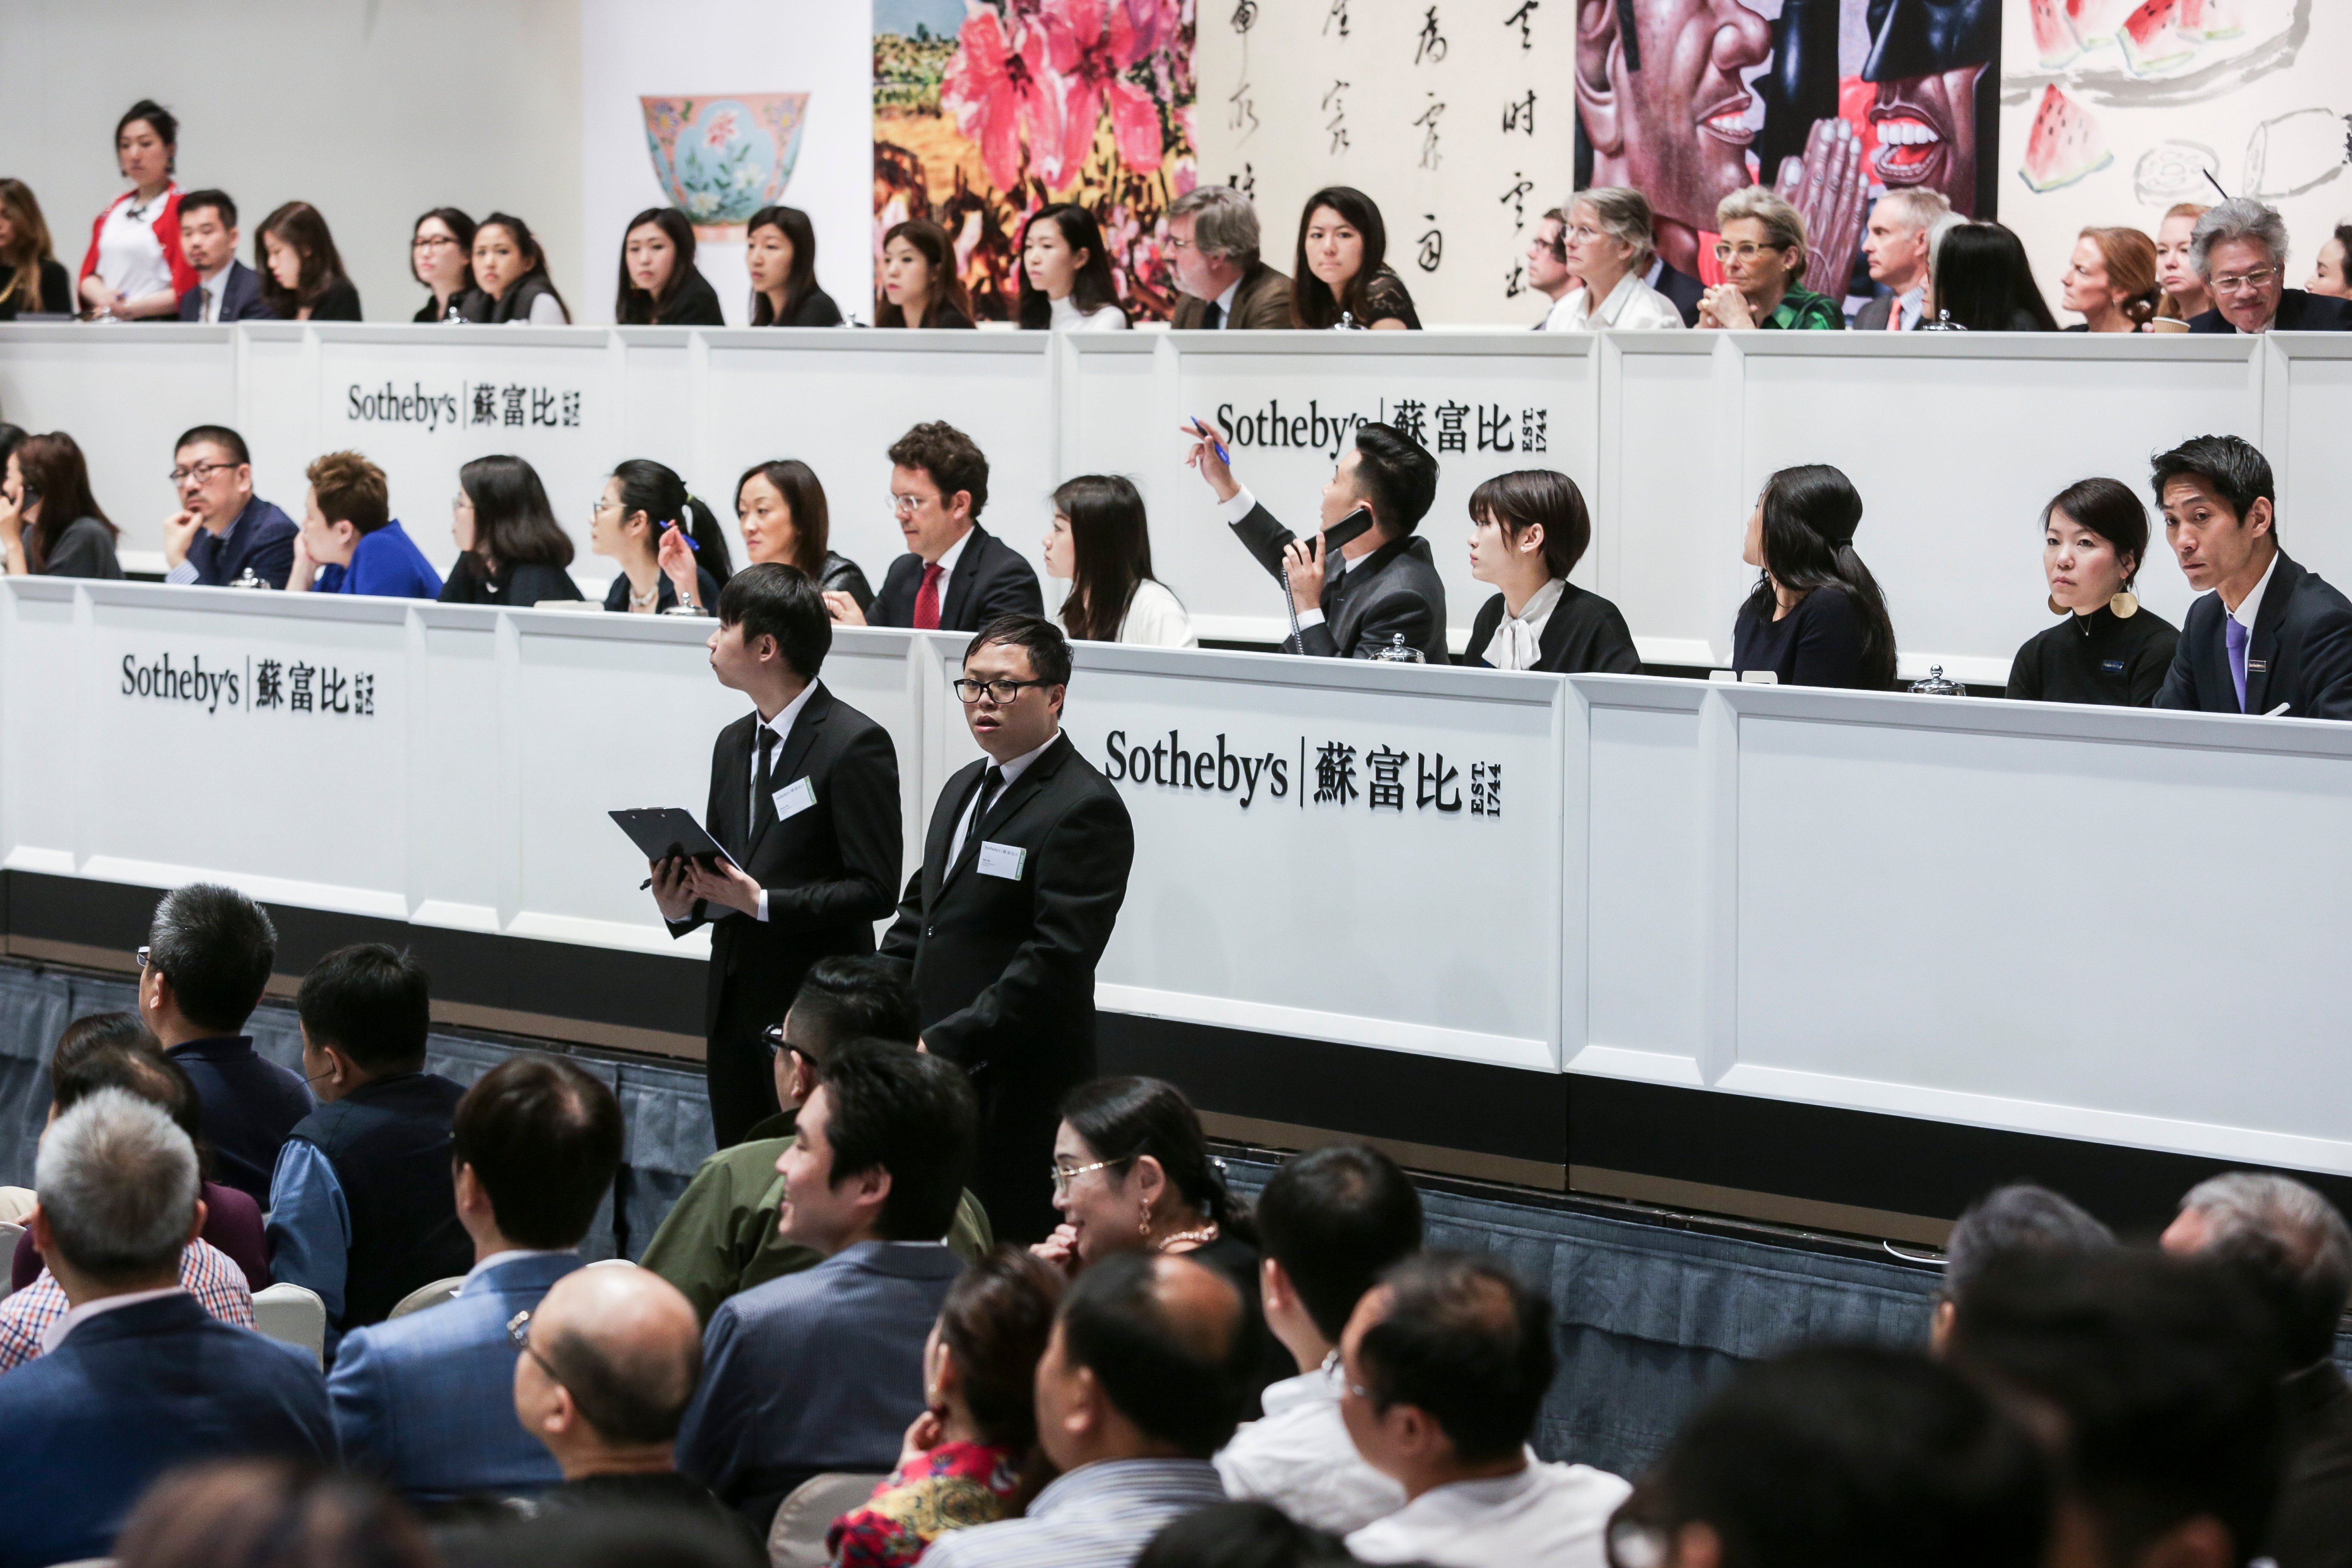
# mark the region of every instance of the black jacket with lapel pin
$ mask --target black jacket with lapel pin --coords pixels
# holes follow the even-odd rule
[[[1016,551],[975,523],[941,594],[940,631],[976,632],[1001,616],[1016,613],[1043,616],[1043,593],[1033,567]],[[921,556],[908,552],[892,563],[867,614],[869,624],[910,628],[925,565]]]
[[[2247,652],[2245,713],[2263,716],[2285,704],[2288,717],[2352,720],[2352,600],[2280,552],[2261,601]],[[2195,601],[2186,616],[2170,668],[2154,701],[2154,707],[2231,713],[2240,711],[2227,652],[2224,606],[2218,592],[2209,592]]]

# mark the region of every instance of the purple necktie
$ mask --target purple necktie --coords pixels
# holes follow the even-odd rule
[[[2228,658],[2240,712],[2245,711],[2246,693],[2246,658],[2251,635],[2244,625],[2231,616],[2225,617],[2225,637]]]

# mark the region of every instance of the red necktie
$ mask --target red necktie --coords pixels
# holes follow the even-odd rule
[[[913,608],[913,625],[916,629],[937,630],[940,624],[940,600],[939,585],[943,570],[938,563],[928,563],[925,569]]]

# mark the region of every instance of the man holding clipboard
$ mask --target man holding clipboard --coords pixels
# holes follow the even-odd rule
[[[831,641],[831,622],[817,587],[794,567],[763,563],[731,576],[719,597],[719,629],[709,640],[711,668],[722,684],[749,697],[756,709],[720,731],[715,749],[706,824],[722,856],[683,854],[653,860],[652,890],[675,938],[710,922],[712,952],[708,993],[706,1079],[717,1145],[730,1148],[779,1110],[764,1030],[781,1023],[807,970],[821,957],[874,952],[873,922],[893,911],[902,849],[899,786],[893,743],[879,724],[824,689],[816,679]]]

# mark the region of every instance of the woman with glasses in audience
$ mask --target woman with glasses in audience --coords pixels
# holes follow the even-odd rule
[[[815,582],[822,592],[845,595],[862,615],[875,598],[863,571],[851,560],[829,549],[829,510],[824,489],[811,468],[795,458],[766,461],[747,469],[740,479],[735,506],[749,563],[773,563],[793,566]]]
[[[1931,295],[1927,314],[1935,324],[1974,331],[2054,331],[2058,330],[2019,237],[2001,224],[1980,221],[1960,221],[1938,232],[1931,270]]]
[[[478,226],[467,214],[451,206],[429,210],[419,217],[412,228],[412,275],[429,290],[429,298],[412,319],[418,323],[464,321],[471,310],[486,320],[488,301],[482,300],[472,275],[471,250]]]
[[[1040,208],[1024,222],[1021,244],[1022,269],[1017,321],[1023,329],[1096,331],[1129,330],[1129,319],[1119,305],[1105,245],[1096,218],[1083,207],[1072,203],[1055,203]]]
[[[2213,298],[2194,265],[2192,239],[2196,224],[2210,207],[2194,203],[2179,203],[2167,211],[2158,232],[2158,280],[2162,292],[2157,321],[2178,324],[2155,330],[2185,331],[2188,321],[2213,307]]]
[[[1352,328],[1384,330],[1421,330],[1421,323],[1403,281],[1385,263],[1386,227],[1378,205],[1360,190],[1344,186],[1321,189],[1309,197],[1302,212],[1296,251],[1292,302],[1292,326],[1311,329]]]
[[[444,584],[439,602],[526,607],[544,601],[580,600],[583,596],[567,570],[573,557],[573,544],[556,521],[540,478],[527,461],[516,456],[496,455],[471,460],[459,470],[460,489],[452,505],[452,536],[460,553]]]
[[[25,435],[9,453],[0,475],[0,542],[8,575],[39,574],[97,579],[121,579],[123,575],[115,550],[119,532],[93,499],[84,456],[69,434]]]
[[[1482,481],[1470,497],[1472,576],[1499,590],[1480,608],[1472,630],[1464,662],[1498,669],[1560,673],[1639,673],[1641,661],[1622,616],[1612,603],[1568,581],[1591,540],[1589,512],[1580,490],[1566,474],[1540,469],[1511,471]]]
[[[2093,478],[2070,486],[2049,503],[2042,515],[2043,561],[2051,613],[2064,619],[2026,642],[2015,656],[2005,694],[2010,699],[2137,707],[2151,706],[2173,659],[2179,628],[2140,606],[2131,589],[2146,553],[2150,533],[2146,508],[2131,487],[2108,478]]]
[[[473,271],[479,294],[467,319],[492,323],[570,324],[569,310],[551,281],[542,251],[523,219],[495,211],[482,220],[475,234],[472,248]]]
[[[1054,513],[1043,546],[1047,575],[1072,584],[1060,610],[1061,622],[1072,638],[1172,647],[1199,646],[1188,616],[1173,593],[1153,577],[1144,501],[1130,481],[1117,476],[1086,475],[1063,483],[1053,494]]]
[[[923,1351],[924,1412],[908,1429],[898,1466],[866,1503],[835,1520],[826,1541],[835,1568],[909,1568],[942,1533],[1016,1516],[1053,1474],[1038,1446],[1034,1381],[1046,1348],[1065,1278],[1037,1258],[1003,1245],[971,1263],[950,1288]]]
[[[835,300],[815,283],[816,241],[812,222],[802,209],[776,205],[758,210],[748,219],[746,260],[753,289],[751,326],[835,327],[845,321]]]
[[[606,481],[590,517],[592,551],[621,563],[603,605],[609,613],[660,614],[677,607],[694,614],[715,615],[718,595],[730,571],[727,542],[717,518],[706,504],[689,494],[683,479],[667,466],[644,458],[620,463]]]
[[[179,189],[173,180],[178,124],[174,116],[151,100],[141,100],[123,115],[117,126],[115,146],[121,175],[133,187],[110,203],[93,226],[91,242],[80,266],[77,292],[83,306],[95,317],[127,321],[175,316],[180,295],[196,285],[196,274],[183,254],[178,215]]]
[[[1566,267],[1578,282],[1546,322],[1547,330],[1681,330],[1685,324],[1675,305],[1644,280],[1653,254],[1654,216],[1645,196],[1625,187],[1602,187],[1577,194],[1560,238]]]
[[[0,177],[0,321],[29,314],[70,315],[73,311],[71,283],[63,267],[55,258],[51,235],[35,194],[23,181]]]
[[[1838,301],[1801,286],[1808,266],[1808,237],[1804,217],[1792,205],[1761,187],[1751,186],[1725,196],[1717,205],[1719,238],[1713,250],[1727,280],[1706,290],[1700,301],[1698,325],[1703,329],[1843,330],[1845,324]]]
[[[876,303],[876,325],[880,328],[917,328],[971,329],[975,326],[970,299],[957,268],[954,247],[946,231],[928,219],[916,218],[898,223],[886,233],[883,245],[881,289]]]
[[[295,201],[281,205],[265,219],[257,231],[255,248],[263,300],[280,319],[354,321],[362,320],[359,293],[348,278],[323,216],[309,203]]]
[[[2064,329],[2071,332],[2137,332],[2145,331],[2159,302],[2156,244],[2139,230],[2123,227],[2088,227],[2082,230],[2062,282],[2062,309],[2085,316],[2084,323]]]
[[[625,229],[616,292],[615,321],[621,325],[720,326],[725,321],[716,291],[695,265],[696,239],[691,223],[674,207],[646,209],[632,219]]]
[[[1853,536],[1864,511],[1861,499],[1843,471],[1825,464],[1780,469],[1769,479],[1748,524],[1742,560],[1761,569],[1757,585],[1737,615],[1732,668],[1739,674],[1769,670],[1779,684],[1874,689],[1889,688],[1895,675],[1895,642],[1883,594],[1854,550]]]

